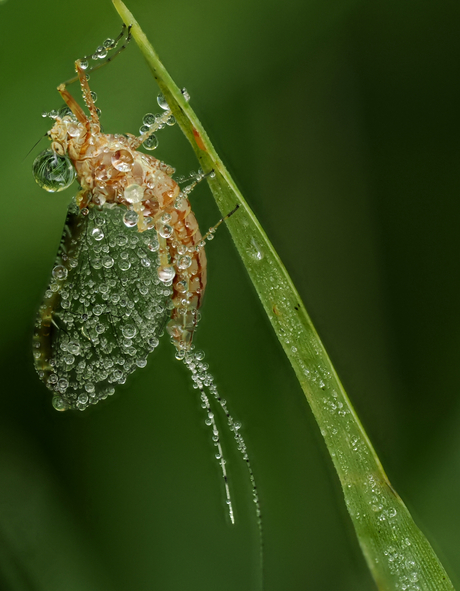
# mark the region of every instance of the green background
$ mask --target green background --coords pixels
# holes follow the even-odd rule
[[[460,413],[458,378],[460,338],[459,194],[460,152],[460,7],[455,1],[243,0],[157,0],[131,0],[128,4],[178,84],[188,89],[194,109],[290,272],[392,482],[435,547],[455,584],[460,582]],[[0,498],[0,589],[16,591],[146,591],[254,591],[258,584],[258,540],[248,480],[229,433],[223,433],[237,517],[234,528],[227,523],[219,473],[198,397],[166,337],[149,362],[114,398],[85,413],[59,414],[51,409],[51,396],[34,374],[30,349],[35,314],[48,280],[73,188],[56,195],[44,193],[31,177],[32,160],[46,145],[45,139],[26,157],[27,153],[51,125],[40,113],[62,105],[55,86],[72,75],[73,62],[119,31],[120,22],[109,0],[19,2],[0,2],[2,216],[0,232],[1,297]],[[266,590],[364,591],[376,589],[357,545],[336,476],[315,422],[224,228],[208,246],[209,280],[196,343],[206,354],[220,391],[243,426],[259,488],[264,520]],[[157,110],[155,84],[134,42],[112,65],[91,75],[106,132],[136,132],[145,113]],[[157,155],[184,173],[196,168],[194,156],[177,128],[161,132]],[[193,192],[192,202],[203,231],[220,218],[206,185]]]

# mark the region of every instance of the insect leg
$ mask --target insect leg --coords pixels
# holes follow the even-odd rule
[[[83,110],[66,88],[64,83],[59,85],[57,89],[64,101],[73,113],[77,118],[79,122],[85,125],[88,123],[88,119],[85,114]]]
[[[83,68],[81,60],[77,60],[75,63],[75,67],[82,91],[84,101],[90,113],[91,122],[99,128],[98,130],[93,130],[93,133],[100,130],[99,118],[92,94],[89,86],[85,69]],[[85,124],[89,121],[82,108],[78,104],[66,88],[66,82],[59,85],[57,89],[63,99],[74,114],[81,123]]]
[[[126,38],[122,46],[112,55],[103,61],[86,70],[86,74],[99,69],[110,62],[126,48],[132,37],[131,32],[131,25],[128,27],[123,23],[121,32],[115,40],[111,39],[105,40],[102,46],[99,46],[94,54],[83,57],[80,61],[84,63],[91,59],[95,60],[98,59],[104,59],[108,52],[116,48],[120,40],[124,37],[126,28],[128,31]],[[78,80],[80,76],[75,76],[65,82],[64,85],[68,85]]]
[[[130,147],[135,150],[136,150],[157,131],[165,126],[168,121],[172,116],[171,112],[168,108],[161,116],[156,118],[154,123],[148,126],[148,131],[146,131],[139,136],[131,139],[130,143]],[[146,145],[147,149],[153,149],[150,147]]]
[[[239,204],[237,204],[235,208],[229,213],[220,219],[216,225],[210,228],[206,234],[205,234],[200,242],[197,246],[197,250],[203,248],[206,240],[212,240],[217,229],[220,225],[234,214],[239,208]]]

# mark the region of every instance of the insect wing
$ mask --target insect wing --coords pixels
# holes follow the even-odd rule
[[[157,269],[159,265],[157,233],[155,229],[138,232],[132,212],[121,206],[106,206],[80,211],[75,202],[70,205],[56,262],[52,272],[51,281],[38,315],[34,340],[35,365],[41,379],[54,394],[53,405],[58,411],[73,408],[82,410],[114,393],[116,384],[123,384],[130,373],[146,365],[148,355],[158,344],[172,309],[172,288],[158,279]]]

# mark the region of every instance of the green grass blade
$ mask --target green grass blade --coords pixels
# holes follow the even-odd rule
[[[404,503],[392,487],[374,450],[350,402],[294,286],[278,255],[217,154],[199,120],[166,70],[143,32],[132,15],[120,0],[112,0],[124,23],[132,26],[133,36],[146,59],[156,80],[183,132],[190,142],[204,171],[215,170],[216,177],[208,181],[222,215],[226,214],[238,204],[240,210],[226,222],[232,237],[276,333],[293,367],[318,424],[342,484],[346,504],[351,517],[363,552],[379,588],[384,590],[431,591],[454,590],[453,586],[430,544],[414,522]]]

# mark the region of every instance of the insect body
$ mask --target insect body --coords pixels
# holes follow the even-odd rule
[[[204,242],[187,196],[194,183],[182,191],[172,177],[174,169],[149,155],[139,152],[138,148],[172,117],[169,108],[140,136],[103,134],[101,130],[97,111],[82,62],[76,61],[76,69],[86,105],[90,113],[89,118],[63,85],[57,87],[68,108],[53,116],[56,122],[48,133],[52,149],[44,152],[33,162],[36,181],[48,191],[57,191],[67,187],[76,178],[82,187],[69,209],[65,229],[49,289],[39,312],[34,340],[35,364],[40,377],[54,394],[53,405],[59,410],[74,408],[82,410],[113,393],[116,384],[124,383],[128,374],[145,365],[147,356],[156,346],[165,326],[181,358],[190,349],[206,284],[206,258],[203,247]]]

